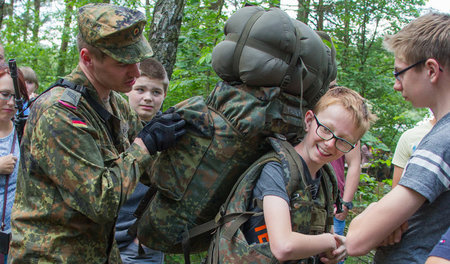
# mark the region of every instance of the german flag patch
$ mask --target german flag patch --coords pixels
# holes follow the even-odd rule
[[[72,122],[73,126],[81,128],[87,128],[87,124],[82,119],[78,118],[74,117],[76,118],[72,118]]]

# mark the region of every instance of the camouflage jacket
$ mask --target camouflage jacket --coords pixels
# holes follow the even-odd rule
[[[130,144],[142,127],[136,114],[117,92],[110,92],[110,102],[112,115],[108,122],[103,121],[83,96],[77,99],[72,90],[59,87],[55,87],[45,94],[34,103],[25,128],[21,150],[22,154],[17,185],[16,200],[13,208],[12,223],[12,238],[9,263],[121,263],[118,249],[114,239],[114,224],[120,207],[132,193],[141,175],[145,170],[144,165],[149,163],[151,156],[136,144]],[[84,85],[94,100],[100,102],[96,91],[78,67],[65,80]]]

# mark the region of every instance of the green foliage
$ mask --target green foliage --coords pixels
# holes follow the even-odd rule
[[[202,1],[192,0],[187,2],[184,12],[184,16],[179,39],[177,54],[177,59],[171,81],[167,98],[165,99],[166,106],[170,106],[180,101],[196,95],[207,96],[219,80],[217,76],[213,71],[211,67],[211,59],[212,49],[223,36],[222,30],[226,17],[218,10],[211,8],[211,4],[217,1]]]

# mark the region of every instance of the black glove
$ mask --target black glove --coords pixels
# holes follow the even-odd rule
[[[172,107],[162,114],[157,115],[146,125],[138,135],[138,137],[142,139],[150,154],[153,155],[158,151],[162,151],[167,149],[175,144],[177,138],[185,134],[185,121],[181,118],[179,114],[174,112],[174,108]]]

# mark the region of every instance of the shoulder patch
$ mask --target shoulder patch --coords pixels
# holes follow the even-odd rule
[[[71,117],[72,125],[76,127],[83,128],[87,128],[87,125],[83,119],[76,117]]]
[[[71,89],[66,88],[63,93],[59,101],[62,104],[67,107],[71,108],[76,109],[80,99],[82,95],[81,94],[81,93]]]

